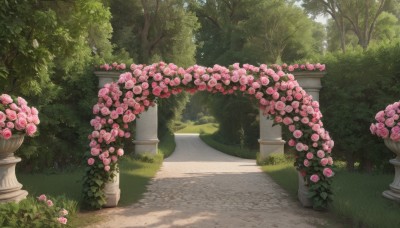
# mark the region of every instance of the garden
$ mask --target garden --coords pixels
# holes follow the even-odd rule
[[[103,220],[95,210],[108,206],[127,206],[139,201],[151,179],[161,167],[163,159],[171,155],[175,148],[174,133],[200,133],[200,138],[210,146],[230,155],[257,160],[258,165],[295,199],[298,193],[298,179],[304,181],[309,204],[313,209],[326,212],[345,226],[372,227],[398,227],[400,223],[397,215],[400,211],[400,120],[400,40],[399,5],[397,1],[372,1],[368,4],[355,0],[342,5],[333,1],[280,1],[258,0],[254,2],[244,0],[226,1],[111,1],[91,0],[65,1],[17,0],[1,5],[0,66],[0,225],[8,227],[22,227],[28,224],[34,227],[82,227]],[[282,138],[287,142],[281,154],[272,154],[265,158],[261,156],[259,140],[262,114],[269,116],[274,125],[282,125]],[[152,124],[158,127],[154,134],[160,140],[156,154],[141,153],[138,144],[147,124],[137,125],[153,107],[158,107],[158,118]],[[322,72],[319,98],[296,81],[298,72]],[[306,15],[330,15],[325,23],[318,23]],[[114,76],[114,81],[99,77],[99,73]],[[110,195],[107,188],[111,182],[115,191]],[[363,28],[361,21],[372,24]],[[363,14],[350,14],[363,9]]]

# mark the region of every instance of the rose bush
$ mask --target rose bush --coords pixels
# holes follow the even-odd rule
[[[130,138],[129,125],[135,120],[136,116],[152,106],[157,98],[167,98],[185,91],[192,93],[199,91],[208,91],[212,93],[232,94],[237,93],[247,94],[256,98],[264,115],[270,115],[274,120],[275,124],[279,124],[288,128],[292,135],[288,141],[288,145],[295,148],[295,166],[304,178],[310,190],[310,197],[315,208],[326,208],[331,199],[331,179],[334,174],[331,168],[333,163],[331,152],[334,144],[328,132],[323,128],[322,115],[319,109],[319,103],[311,98],[299,85],[293,75],[284,73],[281,69],[276,71],[264,64],[257,67],[245,63],[242,67],[237,63],[233,64],[229,69],[218,65],[208,68],[196,65],[184,69],[173,64],[168,64],[161,62],[147,66],[132,64],[129,72],[122,73],[117,82],[107,84],[99,90],[97,103],[93,108],[94,117],[90,123],[94,130],[89,136],[91,151],[86,154],[88,167],[83,189],[85,202],[92,207],[99,208],[105,203],[105,197],[102,190],[106,182],[113,178],[118,167],[116,162],[123,154],[122,138]]]
[[[37,131],[37,126],[40,122],[38,115],[38,110],[34,107],[29,107],[25,99],[18,97],[15,101],[11,96],[7,94],[2,94],[0,97],[0,137],[7,139],[11,138],[13,134],[25,134],[29,136],[33,136]]]
[[[370,130],[372,134],[382,138],[385,139],[391,138],[390,139],[396,142],[400,141],[400,123],[399,119],[400,113],[400,101],[399,101],[392,104],[388,105],[385,109],[378,112],[375,116],[376,123],[372,123],[370,127]]]

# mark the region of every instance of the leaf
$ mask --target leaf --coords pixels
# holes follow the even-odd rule
[[[324,200],[326,200],[328,196],[329,195],[325,192],[321,192],[320,195]]]

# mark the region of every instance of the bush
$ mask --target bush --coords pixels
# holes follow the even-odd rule
[[[186,127],[187,125],[187,124],[180,121],[175,121],[173,125],[173,132],[179,131],[180,130]]]
[[[208,123],[215,123],[215,118],[212,116],[202,116],[199,120],[195,122],[196,125],[200,125]]]
[[[348,168],[353,170],[355,162],[360,162],[361,169],[370,171],[374,169],[383,170],[387,169],[388,165],[388,160],[394,156],[384,145],[382,140],[372,135],[369,130],[369,126],[374,120],[375,114],[380,110],[384,109],[387,105],[399,100],[400,96],[400,43],[387,44],[372,48],[365,52],[358,50],[349,51],[345,54],[342,53],[330,54],[320,60],[327,65],[327,74],[322,80],[323,87],[320,93],[321,110],[324,115],[324,122],[326,129],[330,131],[332,137],[335,141],[335,147],[333,152],[336,156],[347,160]]]
[[[19,203],[9,203],[0,205],[0,226],[3,227],[64,227],[67,223],[67,217],[75,215],[77,207],[77,202],[75,201],[68,200],[64,197],[53,198],[51,199],[42,194],[38,199],[31,197],[23,200]]]
[[[261,154],[257,153],[257,160],[256,158],[257,165],[263,166],[264,165],[275,165],[282,164],[290,162],[294,163],[294,159],[293,156],[288,155],[284,154],[273,154],[269,155],[266,159],[262,160],[260,160],[260,155]]]

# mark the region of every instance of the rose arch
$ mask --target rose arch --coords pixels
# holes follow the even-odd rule
[[[94,208],[100,208],[106,204],[107,198],[105,187],[108,183],[118,183],[119,179],[118,160],[124,154],[123,145],[123,138],[130,138],[129,125],[133,123],[138,115],[148,110],[148,114],[156,113],[156,100],[166,98],[185,91],[192,93],[199,91],[227,94],[240,93],[252,96],[257,99],[260,107],[260,113],[271,118],[270,122],[264,118],[259,118],[264,122],[276,124],[288,128],[292,135],[288,140],[288,146],[294,147],[295,159],[294,165],[299,172],[300,180],[304,182],[313,207],[318,208],[326,208],[331,199],[331,184],[333,173],[331,167],[333,163],[331,156],[333,144],[328,132],[323,128],[322,115],[319,109],[319,103],[303,89],[293,75],[283,72],[302,68],[319,71],[324,70],[325,65],[315,64],[283,66],[273,65],[269,67],[264,64],[259,66],[234,64],[228,68],[217,65],[211,68],[195,65],[185,69],[172,64],[161,62],[146,66],[132,64],[129,71],[121,73],[117,81],[105,83],[98,93],[98,102],[93,107],[94,118],[90,121],[93,131],[89,136],[91,150],[87,154],[87,167],[83,190],[85,204]],[[103,65],[103,70],[115,69],[124,72],[125,64],[114,64],[113,66]],[[277,146],[282,149],[284,141],[278,140],[283,142],[276,145],[266,143],[266,148],[270,150]],[[147,125],[139,121],[137,128],[146,133]],[[146,142],[136,145],[146,147]],[[142,115],[141,120],[146,119],[146,115]],[[158,142],[156,135],[153,144]],[[262,138],[264,129],[260,129]],[[260,141],[261,151],[264,145]]]

